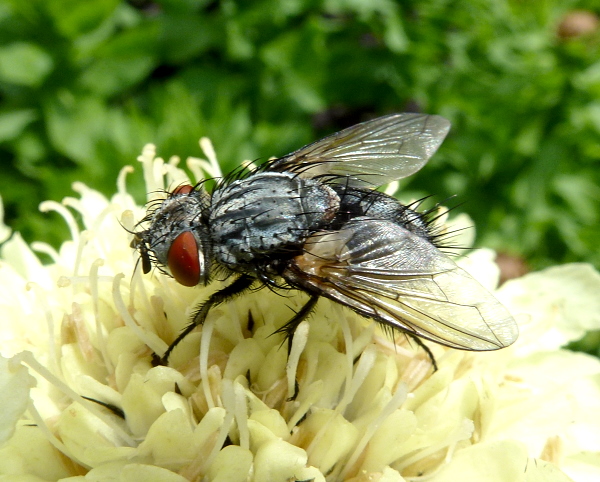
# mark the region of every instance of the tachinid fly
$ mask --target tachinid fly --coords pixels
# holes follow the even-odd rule
[[[203,323],[211,308],[253,287],[291,288],[307,292],[310,300],[280,331],[291,336],[299,323],[308,316],[321,296],[334,300],[362,315],[407,333],[457,349],[480,351],[500,349],[513,343],[518,335],[517,325],[507,309],[465,271],[437,248],[432,228],[423,215],[373,188],[413,174],[420,170],[441,144],[451,125],[440,116],[404,113],[385,116],[350,127],[240,176],[219,182],[211,194],[202,185],[178,187],[140,223],[149,227],[136,232],[132,245],[140,252],[144,274],[154,264],[185,286],[206,285],[217,272],[234,278],[228,286],[214,293],[200,306],[189,327],[184,330],[163,355],[162,362],[166,364],[173,348],[198,325]]]

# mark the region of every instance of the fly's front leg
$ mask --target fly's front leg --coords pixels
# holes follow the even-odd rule
[[[168,360],[171,353],[176,346],[190,333],[198,326],[203,324],[211,308],[240,294],[249,288],[254,283],[255,279],[249,276],[243,275],[238,278],[230,285],[212,294],[203,304],[199,306],[190,323],[171,344],[163,355],[160,360],[161,365],[168,365]]]

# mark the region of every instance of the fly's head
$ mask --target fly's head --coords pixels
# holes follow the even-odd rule
[[[139,223],[148,227],[136,232],[131,244],[140,254],[143,272],[148,273],[153,265],[173,277],[176,281],[185,286],[194,286],[208,282],[211,261],[208,231],[205,214],[208,208],[209,196],[204,190],[195,188],[190,185],[182,185],[177,188],[164,200],[150,210],[148,215]]]

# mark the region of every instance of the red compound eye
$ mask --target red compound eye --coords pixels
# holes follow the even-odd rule
[[[192,190],[193,192],[193,186],[189,185],[181,185],[174,189],[172,193],[174,195],[178,195],[189,194]]]
[[[200,256],[197,243],[193,234],[189,231],[185,231],[177,236],[171,245],[168,253],[167,262],[169,268],[172,275],[176,281],[185,286],[195,286],[199,283],[201,273]]]

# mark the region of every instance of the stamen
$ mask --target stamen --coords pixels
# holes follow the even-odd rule
[[[68,397],[71,401],[76,401],[92,414],[104,423],[128,446],[135,447],[137,444],[129,434],[122,429],[118,421],[113,417],[103,412],[98,405],[81,397],[78,393],[73,390],[62,380],[53,374],[36,360],[32,353],[28,351],[24,351],[15,356],[13,360],[19,361],[27,365],[45,379],[58,390]],[[65,454],[71,458],[68,450]]]
[[[54,373],[61,373],[58,357],[58,348],[56,344],[54,329],[55,324],[53,315],[48,303],[46,292],[36,282],[28,282],[26,286],[27,291],[33,291],[44,314],[46,321],[48,341],[49,367]]]
[[[123,301],[120,290],[120,282],[126,276],[122,273],[119,273],[114,277],[112,290],[115,307],[124,322],[142,342],[146,344],[150,349],[156,353],[163,353],[167,350],[168,345],[154,333],[148,331],[139,325],[135,321],[127,309]]]
[[[71,238],[76,244],[79,240],[79,228],[75,219],[70,211],[63,205],[55,201],[43,201],[39,206],[40,211],[44,213],[48,212],[53,211],[57,212],[65,221],[69,229]]]
[[[309,328],[309,323],[305,320],[299,324],[294,333],[291,349],[286,367],[288,390],[288,396],[291,397],[295,394],[296,379],[299,360],[308,340]]]
[[[363,436],[357,444],[354,451],[345,464],[341,474],[341,479],[344,480],[351,470],[355,468],[354,466],[364,451],[367,445],[377,430],[389,416],[403,404],[407,397],[408,392],[405,384],[402,381],[396,389],[396,391],[383,409],[377,418],[368,425],[363,435]]]
[[[60,260],[60,255],[50,244],[43,242],[36,241],[31,243],[31,249],[37,252],[45,254],[51,258],[53,263],[58,264]]]
[[[98,274],[99,268],[104,265],[104,260],[100,259],[96,259],[92,264],[90,268],[89,281],[90,291],[93,307],[93,313],[95,322],[97,342],[106,370],[110,373],[114,373],[114,367],[108,354],[107,342],[105,334],[105,331],[100,319],[99,308],[98,283],[99,279]]]
[[[201,148],[207,157],[210,164],[207,170],[207,172],[211,178],[222,177],[222,174],[213,145],[209,138],[205,137],[202,137],[199,142]]]
[[[201,381],[202,388],[206,401],[207,405],[210,409],[216,406],[215,405],[210,388],[208,369],[208,359],[210,348],[210,344],[212,336],[214,325],[213,317],[208,317],[202,326],[202,335],[200,347],[199,361]]]
[[[127,193],[126,180],[127,174],[134,173],[134,167],[129,165],[125,165],[127,166],[123,166],[119,172],[117,179],[117,195],[123,199],[123,200],[132,198],[128,192]]]

